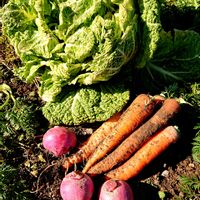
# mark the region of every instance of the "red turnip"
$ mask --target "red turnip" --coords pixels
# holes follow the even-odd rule
[[[94,185],[92,179],[87,175],[81,172],[75,171],[73,171],[66,175],[64,179],[62,181],[60,187],[60,193],[63,200],[91,200],[94,190]]]
[[[77,141],[75,133],[71,130],[67,128],[58,126],[55,126],[47,131],[44,135],[43,138],[43,144],[44,148],[51,152],[56,156],[60,156],[68,152],[72,148],[76,145],[76,141]]]
[[[101,187],[99,196],[99,200],[133,200],[133,193],[131,188],[128,183],[124,182],[126,181],[114,180],[110,179],[103,183],[103,185]]]

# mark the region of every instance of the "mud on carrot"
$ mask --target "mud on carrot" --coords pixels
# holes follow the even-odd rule
[[[82,162],[88,158],[94,151],[101,141],[112,131],[113,127],[117,124],[122,112],[119,112],[115,114],[101,125],[88,139],[85,143],[84,145],[80,146],[78,151],[66,158],[65,159],[63,162],[63,166],[64,168],[68,168],[75,164]]]
[[[133,101],[130,105],[124,112],[116,125],[112,130],[112,131],[98,146],[94,152],[89,158],[82,172],[85,173],[89,170],[89,168],[111,151],[114,148],[125,138],[134,130],[149,118],[153,113],[158,104],[160,104],[164,100],[160,98],[153,98],[152,96],[145,94],[139,94]]]
[[[130,134],[120,145],[103,159],[91,167],[87,173],[94,176],[95,175],[101,174],[111,169],[115,166],[125,161],[135,152],[148,140],[152,137],[152,135],[158,131],[160,129],[168,125],[169,121],[179,112],[180,108],[180,104],[174,99],[166,99],[161,107],[153,116],[137,129]]]
[[[123,164],[117,168],[110,171],[106,174],[105,175],[106,179],[114,179],[123,180],[125,181],[129,179],[137,176],[146,166],[163,152],[173,143],[177,142],[180,137],[180,133],[177,128],[173,126],[169,126],[159,131],[146,143],[128,160]]]

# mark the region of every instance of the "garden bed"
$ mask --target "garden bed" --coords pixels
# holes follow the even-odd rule
[[[36,77],[31,84],[24,82],[17,76],[13,73],[13,69],[21,66],[21,60],[16,54],[13,47],[8,42],[7,37],[3,35],[0,29],[0,200],[29,200],[33,199],[42,200],[61,200],[59,188],[65,173],[75,170],[82,170],[86,162],[75,165],[66,172],[61,165],[62,157],[58,158],[47,152],[42,145],[43,134],[53,125],[44,116],[42,109],[45,103],[38,94],[38,88],[40,88],[40,77]],[[131,89],[129,103],[136,96],[142,93],[153,95],[160,94],[168,98],[169,97],[177,98],[183,102],[181,106],[181,111],[175,119],[174,124],[178,126],[181,134],[180,140],[176,143],[172,145],[163,153],[152,162],[136,177],[128,180],[128,182],[132,188],[136,200],[144,200],[148,199],[153,200],[172,200],[195,200],[200,199],[200,124],[199,120],[200,112],[200,83],[197,77],[199,77],[199,69],[196,63],[199,62],[198,57],[185,59],[187,67],[192,64],[194,71],[192,71],[191,80],[187,73],[180,73],[180,75],[186,75],[186,81],[179,81],[173,73],[166,71],[165,65],[169,67],[177,66],[176,62],[172,66],[170,62],[177,56],[171,56],[169,52],[169,58],[154,59],[147,62],[147,66],[143,69],[135,69],[134,73],[130,70],[121,75],[125,76],[128,74],[126,82],[131,83]],[[165,30],[169,30],[174,28],[183,28],[180,32],[176,30],[170,35],[166,32],[166,37],[170,37],[174,34],[182,37],[187,29],[191,29],[189,34],[198,39],[199,29],[198,13],[193,13],[182,11],[180,15],[174,6],[172,10],[164,10],[161,16],[161,20],[164,25]],[[83,143],[104,121],[92,123],[85,123],[81,125],[68,125],[77,133],[78,144]],[[94,200],[98,199],[99,188],[104,181],[101,176],[93,177],[95,187]],[[187,14],[189,21],[193,20],[195,26],[190,28],[190,22],[182,20],[187,23],[182,24],[180,19]],[[159,72],[155,69],[154,63],[165,66]],[[167,23],[166,21],[165,14],[171,17]],[[189,43],[194,45],[192,40],[189,39]],[[1,6],[2,6],[8,1],[4,0]],[[175,53],[179,56],[179,49]],[[178,40],[177,43],[183,51]],[[131,60],[128,64],[131,66]]]

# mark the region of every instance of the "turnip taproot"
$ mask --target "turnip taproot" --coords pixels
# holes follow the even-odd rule
[[[52,128],[51,128],[44,134],[43,139],[43,145],[45,149],[51,152],[56,156],[60,156],[64,154],[69,152],[71,148],[75,147],[77,140],[75,133],[71,130],[67,128],[60,126],[56,126]]]
[[[73,171],[66,175],[62,181],[60,187],[60,193],[63,200],[91,200],[94,190],[94,185],[92,179],[87,175],[81,172],[77,171]]]
[[[127,182],[119,180],[110,179],[103,183],[103,185],[101,187],[99,195],[99,200],[132,200],[134,199],[132,190],[130,186]]]

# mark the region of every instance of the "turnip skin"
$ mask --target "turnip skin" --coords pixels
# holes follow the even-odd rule
[[[99,200],[134,200],[134,198],[132,190],[128,183],[124,182],[126,181],[116,180],[110,179],[103,183],[103,185],[101,187],[99,195]]]
[[[81,172],[77,171],[73,171],[66,175],[62,181],[60,187],[60,193],[63,200],[91,200],[94,192],[94,185],[92,179],[87,175]]]
[[[53,126],[55,127],[51,128],[44,134],[43,139],[43,144],[44,148],[54,154],[54,156],[58,157],[69,152],[71,148],[75,147],[77,140],[75,133],[71,130],[67,128],[60,126]]]

